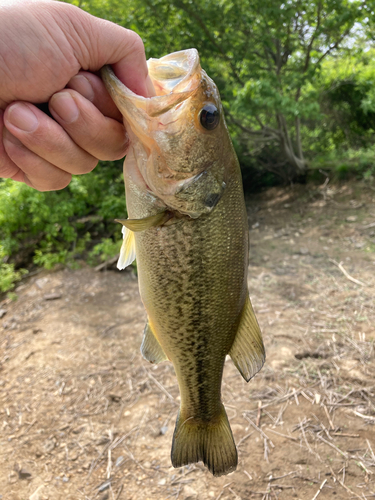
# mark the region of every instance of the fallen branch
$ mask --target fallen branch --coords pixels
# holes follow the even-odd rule
[[[95,267],[94,270],[97,272],[102,270],[109,266],[111,266],[116,263],[118,259],[120,254],[117,254],[117,255],[109,259]]]

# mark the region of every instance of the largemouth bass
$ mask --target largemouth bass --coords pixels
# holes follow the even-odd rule
[[[126,267],[136,256],[141,297],[148,315],[141,350],[144,357],[154,364],[169,359],[173,364],[179,384],[181,403],[173,438],[171,457],[174,468],[201,460],[216,477],[228,473],[237,467],[237,452],[228,420],[221,398],[221,384],[225,358],[228,353],[246,382],[262,368],[265,356],[261,333],[250,302],[247,284],[249,233],[239,164],[226,126],[219,93],[214,83],[201,68],[198,53],[194,48],[147,61],[157,96],[149,98],[140,97],[125,87],[108,67],[103,68],[101,77],[122,115],[132,144],[124,165],[124,175],[129,219],[122,220],[124,237],[118,267]]]

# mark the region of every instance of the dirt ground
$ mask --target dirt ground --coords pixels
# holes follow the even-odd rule
[[[81,269],[41,273],[23,282],[17,289],[18,300],[0,302],[0,466],[0,500],[147,500],[203,500],[366,499],[375,497],[375,362],[374,358],[375,320],[375,192],[355,182],[345,185],[304,186],[269,190],[248,200],[251,253],[248,278],[251,297],[264,335],[267,357],[263,370],[247,385],[228,358],[223,381],[223,397],[240,455],[237,472],[215,479],[199,464],[175,470],[170,464],[170,446],[179,402],[178,387],[171,363],[151,365],[142,359],[139,349],[146,316],[138,292],[136,277],[130,272],[107,271],[97,272],[83,264]]]

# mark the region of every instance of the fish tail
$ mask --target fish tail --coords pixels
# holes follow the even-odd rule
[[[202,461],[214,476],[220,476],[232,472],[236,469],[238,461],[237,452],[232,433],[224,406],[220,404],[221,406],[216,416],[209,421],[194,417],[182,418],[182,412],[180,410],[177,420],[173,438],[171,457],[172,463],[174,467],[181,467],[181,466]]]

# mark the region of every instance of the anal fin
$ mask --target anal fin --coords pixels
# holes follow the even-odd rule
[[[148,320],[145,327],[143,339],[141,347],[141,353],[145,359],[152,363],[159,363],[168,359],[163,350],[153,331],[151,326],[149,320]]]
[[[235,365],[244,379],[248,382],[263,366],[265,359],[265,351],[262,339],[262,335],[249,297],[247,297],[242,311],[239,325],[235,339],[229,353]]]

